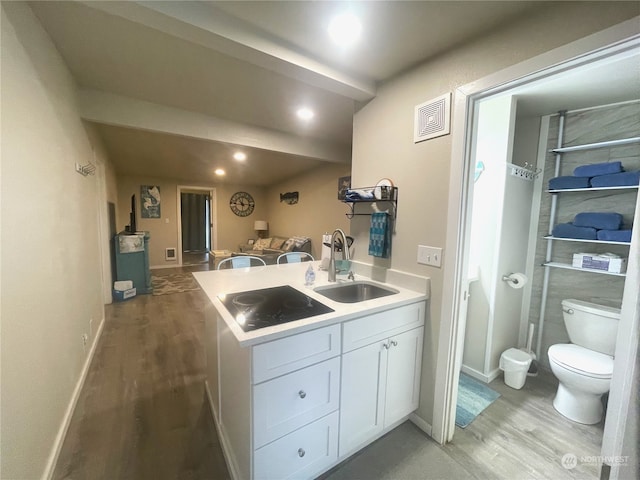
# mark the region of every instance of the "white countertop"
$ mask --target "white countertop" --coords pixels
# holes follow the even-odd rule
[[[388,283],[373,282],[397,289],[399,293],[375,299],[354,303],[342,303],[336,302],[314,291],[316,287],[333,284],[327,280],[328,273],[319,269],[320,261],[311,262],[316,273],[316,279],[312,288],[304,285],[305,274],[310,262],[292,264],[272,265],[248,268],[219,270],[192,273],[220,315],[234,334],[241,346],[248,346],[333,324],[408,304],[428,299],[427,293],[412,290]],[[333,312],[247,332],[243,331],[217,296],[223,293],[233,293],[277,286],[288,285],[304,293],[334,310]],[[351,282],[344,276],[338,276],[338,282]],[[355,280],[371,280],[361,275],[356,275]]]

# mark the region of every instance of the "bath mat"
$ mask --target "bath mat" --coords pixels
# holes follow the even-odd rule
[[[501,395],[490,388],[485,384],[472,378],[462,372],[460,375],[458,389],[458,396],[456,408],[456,417],[455,422],[458,427],[465,428],[483,411]]]
[[[152,275],[153,296],[172,294],[197,290],[200,288],[191,273],[171,273],[173,274],[161,275]]]

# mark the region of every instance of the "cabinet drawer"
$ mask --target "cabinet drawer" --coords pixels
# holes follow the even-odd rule
[[[253,383],[255,384],[331,358],[340,354],[340,324],[334,325],[280,339],[253,347]]]
[[[262,383],[253,387],[254,423],[254,448],[258,448],[338,409],[339,403],[340,356],[326,361]]]
[[[274,480],[289,479],[315,478],[317,474],[337,460],[338,412],[334,412],[290,434],[259,449],[254,452],[254,479]]]
[[[342,351],[345,352],[368,345],[374,342],[405,331],[422,326],[424,324],[425,302],[416,303],[378,313],[354,320],[345,323],[343,329],[343,346]]]

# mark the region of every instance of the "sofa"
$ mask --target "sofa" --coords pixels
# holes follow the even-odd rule
[[[272,237],[257,239],[253,245],[241,245],[238,252],[233,252],[233,256],[244,255],[250,255],[260,257],[268,264],[275,264],[278,256],[284,253],[291,252],[305,252],[311,254],[311,238],[304,236],[294,236],[290,237],[272,236]]]

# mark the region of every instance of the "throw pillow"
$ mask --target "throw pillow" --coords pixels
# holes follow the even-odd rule
[[[295,240],[294,238],[290,238],[283,244],[282,249],[286,252],[291,252],[295,246]]]
[[[253,250],[262,250],[267,249],[269,248],[272,241],[272,238],[268,237],[270,238],[265,238],[257,239],[255,243],[254,244]]]
[[[281,249],[286,240],[285,238],[273,237],[270,246],[271,249]]]

